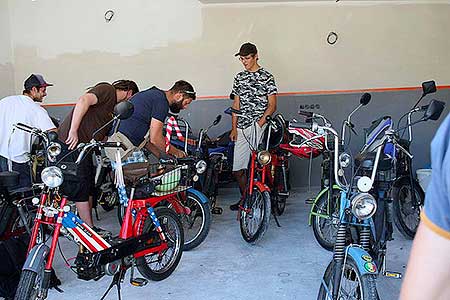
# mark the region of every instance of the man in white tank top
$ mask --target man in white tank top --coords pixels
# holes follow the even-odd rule
[[[46,95],[46,90],[47,86],[52,86],[52,84],[47,83],[41,75],[33,74],[24,82],[24,88],[23,95],[8,96],[0,100],[0,172],[9,170],[8,164],[15,171],[20,172],[19,187],[26,187],[31,185],[30,169],[29,164],[29,154],[31,150],[32,138],[30,134],[17,129],[13,130],[13,125],[17,123],[21,123],[47,131],[56,129],[46,110],[41,107],[40,103]]]

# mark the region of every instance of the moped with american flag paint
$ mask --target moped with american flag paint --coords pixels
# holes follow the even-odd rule
[[[39,198],[33,199],[33,203],[38,206],[28,249],[27,258],[23,268],[19,285],[15,296],[15,300],[42,299],[47,298],[55,253],[61,236],[65,236],[80,248],[72,269],[80,280],[97,280],[106,275],[114,277],[111,284],[101,299],[104,299],[111,289],[116,286],[120,297],[120,286],[124,279],[127,269],[131,270],[130,283],[135,286],[144,286],[148,280],[160,281],[166,278],[175,270],[182,256],[184,238],[183,227],[176,213],[167,207],[155,207],[155,202],[160,201],[162,197],[170,197],[170,194],[142,199],[130,199],[124,216],[124,219],[118,237],[102,237],[73,212],[68,204],[68,200],[61,191],[60,187],[64,180],[65,171],[72,167],[65,163],[61,160],[43,170],[41,176],[44,186]],[[89,151],[95,148],[118,148],[123,146],[119,143],[113,142],[99,142],[94,140],[78,148],[83,150],[79,153],[75,164],[79,163]],[[125,119],[131,115],[133,108],[130,103],[126,102],[116,106],[114,119]],[[61,145],[54,142],[46,148],[47,154],[53,161],[61,152]],[[147,182],[147,186],[157,190],[158,186],[164,185],[164,178],[158,177]],[[41,130],[21,124],[18,128],[33,134],[46,135]],[[144,278],[139,278],[133,274],[136,267]]]

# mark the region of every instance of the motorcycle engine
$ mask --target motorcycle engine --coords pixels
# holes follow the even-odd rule
[[[100,279],[104,274],[103,268],[95,263],[95,256],[91,253],[78,253],[75,262],[78,278],[88,281],[93,279],[96,280]]]

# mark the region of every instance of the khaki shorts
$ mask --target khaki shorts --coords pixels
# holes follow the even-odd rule
[[[237,139],[235,143],[234,150],[233,171],[237,171],[248,168],[251,152],[249,142],[253,145],[253,149],[257,147],[266,126],[266,124],[261,128],[256,122],[254,124],[244,129],[237,129]]]

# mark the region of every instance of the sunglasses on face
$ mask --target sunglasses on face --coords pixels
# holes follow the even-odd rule
[[[188,96],[188,97],[193,99],[194,101],[196,98],[196,92],[192,91],[183,91],[184,94]]]

